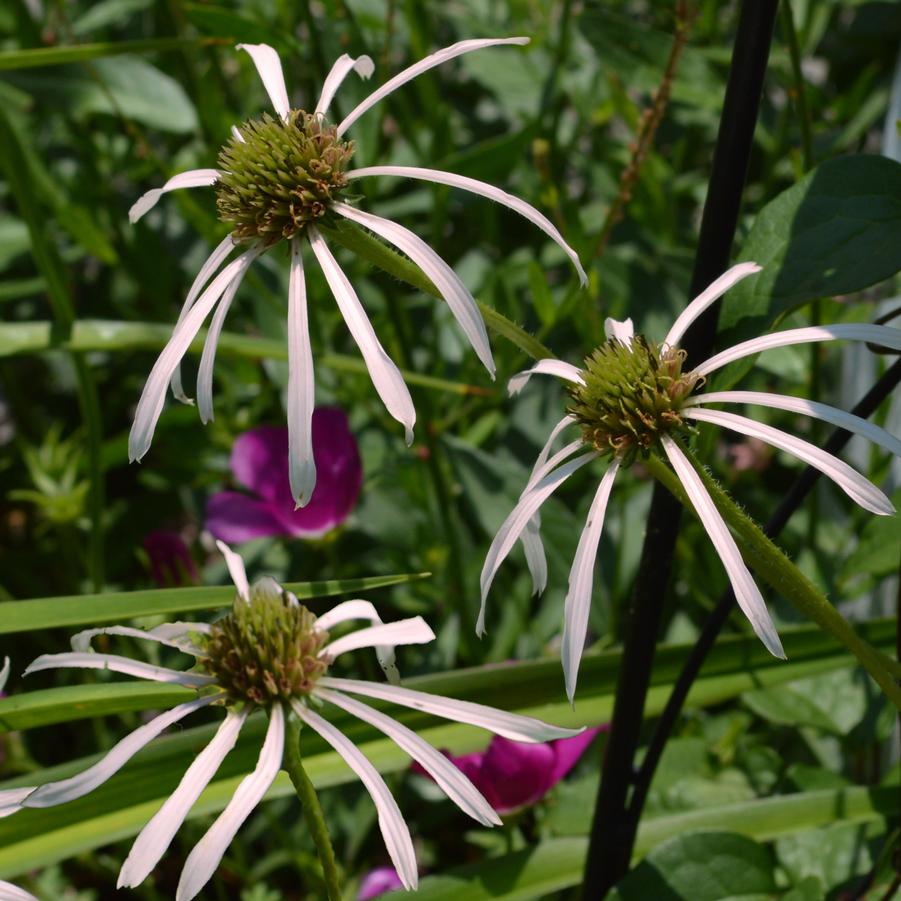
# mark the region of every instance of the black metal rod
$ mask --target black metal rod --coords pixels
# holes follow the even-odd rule
[[[646,699],[681,515],[679,503],[659,483],[654,489],[639,569],[631,604],[609,738],[606,746],[583,883],[584,899],[601,899],[627,873],[634,845],[636,825],[627,808]],[[737,223],[779,0],[743,0],[714,154],[691,285],[693,297],[727,268]],[[682,345],[688,354],[688,364],[697,363],[713,349],[718,312],[716,305],[694,323]]]

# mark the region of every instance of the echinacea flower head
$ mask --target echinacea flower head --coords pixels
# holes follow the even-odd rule
[[[238,543],[261,537],[282,535],[293,538],[318,538],[342,524],[355,506],[362,485],[363,473],[359,449],[344,412],[336,407],[317,407],[312,416],[312,444],[317,473],[317,482],[309,503],[304,507],[296,508],[289,483],[289,437],[287,427],[260,426],[243,433],[236,440],[232,448],[230,467],[235,480],[253,494],[224,490],[213,494],[206,504],[205,527],[216,537],[228,543]]]
[[[403,724],[359,699],[372,698],[478,727],[513,740],[537,743],[578,735],[580,731],[554,727],[536,719],[401,687],[395,663],[394,646],[427,643],[436,637],[421,617],[384,624],[372,604],[362,599],[346,601],[317,617],[269,576],[249,585],[240,556],[219,542],[237,591],[232,610],[216,623],[174,622],[147,631],[124,626],[89,629],[72,637],[72,652],[39,656],[25,674],[61,667],[100,669],[195,689],[197,696],[162,713],[121,740],[100,761],[78,775],[58,782],[0,790],[0,818],[28,807],[51,807],[83,796],[109,779],[151,740],[192,713],[215,705],[225,709],[225,717],[210,742],[191,764],[176,789],[139,834],[120,872],[118,886],[138,886],[158,863],[193,806],[235,744],[248,717],[263,713],[269,721],[255,770],[244,778],[225,808],[186,859],[176,894],[177,901],[194,898],[210,879],[235,834],[269,789],[282,765],[286,729],[293,728],[292,717],[316,733],[335,750],[366,787],[376,807],[379,824],[392,863],[406,889],[417,886],[417,866],[410,831],[383,778],[368,759],[327,716],[336,711],[355,716],[390,738],[432,777],[452,801],[482,825],[499,825],[500,819],[484,796],[446,757]],[[187,671],[93,650],[90,643],[97,635],[122,636],[155,642],[194,657],[195,665]],[[390,684],[330,676],[329,669],[339,656],[364,648],[373,648]],[[360,620],[367,625],[336,638],[330,633]]]
[[[546,561],[539,533],[539,510],[544,501],[575,472],[598,459],[608,462],[590,506],[571,569],[565,602],[561,653],[568,697],[574,698],[579,665],[586,638],[597,549],[613,484],[619,469],[652,453],[670,462],[723,564],[738,602],[759,637],[774,656],[786,656],[762,596],[728,528],[682,444],[697,422],[708,422],[770,445],[820,470],[859,505],[880,516],[894,513],[894,506],[879,488],[834,455],[776,428],[735,413],[712,408],[723,403],[762,406],[809,416],[861,435],[891,453],[901,457],[901,441],[883,429],[854,415],[819,402],[783,395],[749,391],[699,391],[708,376],[728,364],[772,348],[837,340],[861,340],[901,351],[901,330],[879,325],[845,324],[790,329],[741,342],[688,369],[679,343],[692,322],[734,284],[761,269],[749,261],[730,268],[685,308],[660,344],[634,333],[632,321],[605,320],[606,342],[589,355],[581,367],[558,360],[543,360],[510,380],[511,394],[520,391],[533,374],[551,375],[564,381],[569,402],[567,413],[554,427],[536,462],[520,500],[500,528],[488,552],[481,575],[482,604],[476,631],[484,633],[486,599],[497,570],[518,540],[522,542],[535,589],[540,593],[546,585]],[[553,445],[569,429],[578,429],[578,436],[554,454]]]
[[[217,343],[227,312],[247,270],[256,257],[285,240],[290,248],[290,277],[287,307],[289,366],[287,401],[291,492],[298,507],[308,504],[317,480],[311,432],[314,397],[314,377],[302,248],[305,239],[363,356],[375,388],[390,415],[404,426],[408,445],[412,442],[415,411],[403,377],[380,343],[354,289],[329,248],[322,228],[346,221],[365,228],[407,256],[436,286],[482,363],[493,377],[495,368],[485,325],[473,296],[448,264],[414,232],[392,221],[356,208],[347,192],[351,182],[373,176],[401,177],[436,183],[475,193],[505,206],[528,219],[564,250],[584,283],[588,280],[577,256],[553,224],[529,204],[492,185],[452,173],[419,167],[383,166],[349,169],[355,145],[344,136],[350,126],[377,102],[423,72],[463,54],[493,46],[525,44],[528,38],[465,40],[431,54],[391,78],[362,101],[338,125],[329,122],[328,111],[335,92],[351,71],[367,79],[375,69],[370,57],[342,55],[332,67],[313,111],[292,107],[277,53],[268,45],[237,45],[251,56],[275,110],[237,126],[218,157],[219,168],[184,171],[141,197],[129,211],[131,222],[137,222],[168,190],[215,186],[219,216],[231,233],[216,247],[194,280],[170,339],[150,373],[139,402],[129,440],[129,459],[140,460],[149,449],[169,383],[176,398],[187,402],[179,370],[180,362],[208,315],[213,314],[201,358],[197,381],[197,405],[203,422],[213,419],[212,378]]]

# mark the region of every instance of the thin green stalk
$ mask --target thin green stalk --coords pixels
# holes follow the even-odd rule
[[[336,861],[327,826],[315,789],[302,764],[299,739],[300,729],[299,723],[295,726],[293,718],[289,718],[286,727],[285,746],[282,766],[294,785],[297,796],[301,803],[307,825],[316,847],[322,867],[327,894],[329,901],[341,901],[342,895]]]
[[[696,459],[689,449],[684,448],[716,506],[735,535],[746,561],[755,572],[806,616],[839,641],[854,655],[896,707],[901,711],[901,690],[888,666],[888,658],[859,636],[853,628],[817,588],[761,530]],[[694,509],[675,473],[659,458],[652,456],[644,463],[649,470],[689,511]]]

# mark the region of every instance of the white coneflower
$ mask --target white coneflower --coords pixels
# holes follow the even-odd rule
[[[561,654],[568,697],[572,700],[587,630],[595,559],[611,489],[618,470],[640,456],[655,452],[669,460],[723,563],[739,604],[770,653],[784,658],[782,646],[763,599],[726,524],[676,437],[689,431],[693,422],[713,423],[767,443],[820,470],[862,507],[881,516],[895,512],[892,504],[882,491],[843,461],[808,442],[738,414],[708,408],[710,404],[735,403],[771,407],[814,417],[858,434],[901,457],[901,442],[883,429],[853,414],[810,400],[761,392],[733,391],[694,393],[708,375],[730,363],[772,348],[839,339],[872,342],[901,351],[901,330],[871,324],[843,324],[792,329],[745,341],[711,357],[691,371],[683,372],[685,353],[677,347],[689,325],[735,283],[761,269],[754,263],[741,263],[728,270],[684,309],[660,345],[634,334],[631,320],[604,322],[607,340],[586,359],[582,368],[557,360],[544,360],[510,380],[510,393],[517,393],[534,373],[564,379],[571,402],[568,412],[553,429],[517,505],[500,528],[488,552],[481,576],[482,604],[476,631],[484,633],[485,602],[496,572],[517,541],[521,538],[537,592],[546,586],[546,562],[537,527],[538,508],[569,476],[598,457],[610,460],[590,507],[571,569],[565,604]],[[552,443],[569,427],[580,428],[581,436],[551,456]]]
[[[236,742],[246,720],[258,711],[268,716],[268,727],[255,770],[240,783],[229,803],[190,854],[181,873],[176,899],[193,899],[211,877],[236,832],[263,797],[281,768],[288,720],[292,714],[331,745],[364,784],[377,808],[379,825],[392,861],[406,888],[417,886],[417,866],[409,829],[383,778],[358,748],[316,709],[338,709],[351,714],[385,734],[431,775],[453,803],[484,826],[501,823],[490,804],[452,762],[407,727],[361,701],[359,697],[387,701],[453,721],[473,725],[514,740],[535,743],[571,736],[581,731],[558,728],[532,718],[388,684],[327,676],[328,667],[340,654],[373,647],[390,680],[397,683],[394,646],[427,643],[436,637],[420,616],[385,625],[370,602],[351,599],[317,618],[271,578],[265,577],[249,586],[241,558],[219,542],[238,592],[231,613],[215,624],[176,622],[145,631],[129,627],[87,629],[72,638],[72,652],[40,656],[25,673],[62,667],[101,669],[197,689],[197,697],[161,714],[120,741],[97,763],[77,776],[54,783],[0,792],[0,817],[27,807],[50,807],[81,797],[112,777],[131,757],[163,731],[195,711],[217,704],[226,707],[226,716],[212,740],[189,767],[177,788],[139,834],[119,874],[119,887],[140,884],[160,860],[189,811]],[[197,667],[187,672],[91,650],[91,638],[104,633],[155,641],[196,657]],[[342,623],[363,620],[371,624],[331,641],[327,631]]]
[[[528,43],[528,38],[465,40],[432,54],[394,76],[354,108],[336,127],[325,118],[336,89],[352,70],[367,79],[374,69],[371,58],[342,55],[332,67],[313,112],[291,107],[278,55],[269,45],[237,45],[251,55],[277,115],[264,114],[239,126],[219,154],[219,169],[187,170],[142,196],[129,211],[133,223],[153,207],[163,193],[176,189],[216,185],[219,217],[233,229],[208,258],[191,287],[171,338],[153,368],[142,392],[129,440],[129,458],[138,460],[148,451],[170,381],[176,397],[186,402],[179,371],[180,361],[209,314],[215,309],[202,354],[197,379],[197,404],[203,422],[213,419],[212,374],[217,342],[232,299],[253,259],[283,239],[291,242],[288,309],[289,368],[287,410],[290,439],[290,483],[297,504],[306,505],[312,494],[316,477],[311,441],[311,419],[314,403],[314,378],[301,243],[305,235],[347,325],[362,354],[376,390],[390,414],[405,427],[407,444],[411,443],[416,413],[401,373],[382,347],[354,290],[332,254],[317,224],[334,224],[345,218],[373,232],[409,257],[434,283],[492,378],[495,369],[485,326],[474,298],[448,264],[413,232],[387,219],[361,211],[340,199],[351,180],[380,175],[408,177],[460,188],[505,205],[532,222],[560,246],[576,266],[583,284],[587,280],[577,256],[551,222],[529,204],[491,185],[452,173],[415,167],[383,166],[347,170],[354,146],[343,137],[348,128],[373,105],[416,76],[462,54],[491,46]],[[242,251],[226,265],[229,255],[240,245]]]

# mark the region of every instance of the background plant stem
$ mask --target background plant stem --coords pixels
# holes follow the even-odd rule
[[[644,708],[681,515],[679,503],[659,483],[654,489],[636,585],[631,601],[621,669],[592,827],[582,895],[584,899],[600,899],[627,873],[634,845],[637,823],[627,810]],[[735,232],[778,4],[777,0],[743,0],[701,226],[690,294],[696,295],[727,268]],[[713,348],[719,305],[715,305],[694,323],[683,344],[690,366]]]

